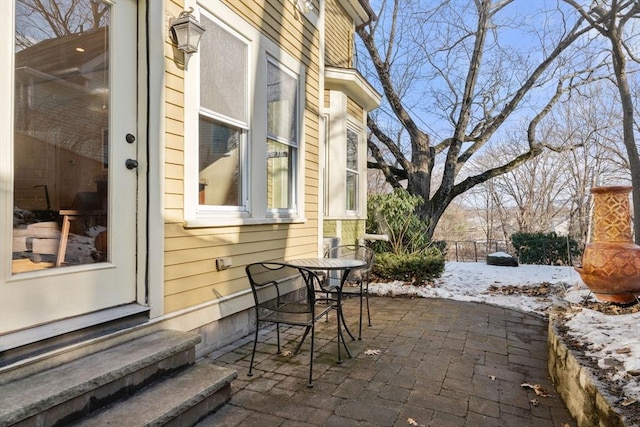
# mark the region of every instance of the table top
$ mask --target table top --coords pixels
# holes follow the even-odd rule
[[[284,262],[290,265],[298,267],[302,267],[310,269],[333,270],[339,270],[350,269],[366,265],[365,261],[351,258],[299,258],[297,259],[289,259]]]

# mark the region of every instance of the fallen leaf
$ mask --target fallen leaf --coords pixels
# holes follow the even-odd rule
[[[286,350],[281,352],[282,356],[286,357],[291,356],[292,352],[290,350]]]
[[[407,421],[408,424],[411,425],[417,426],[419,424],[412,418],[408,418]]]
[[[366,355],[379,355],[381,352],[381,350],[377,349],[368,349],[363,353]]]
[[[540,402],[536,399],[532,399],[531,401],[530,399],[530,403],[535,407],[539,406]]]
[[[628,398],[621,402],[622,407],[623,406],[629,406],[637,402],[637,399],[635,398]]]
[[[623,348],[617,349],[616,352],[618,354],[631,354],[632,351],[630,347],[625,347]]]
[[[527,387],[533,389],[537,396],[545,397],[549,397],[549,395],[547,392],[541,385],[537,384],[533,385],[526,383],[522,383],[521,386],[523,387]]]
[[[536,395],[543,397],[548,397],[550,396],[546,390],[541,386],[536,384],[534,387],[534,392],[535,390]]]

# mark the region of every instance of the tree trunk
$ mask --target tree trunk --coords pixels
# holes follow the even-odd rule
[[[613,62],[617,85],[620,95],[623,113],[623,140],[628,154],[631,176],[632,187],[634,240],[636,244],[640,244],[640,160],[635,140],[633,127],[634,123],[634,112],[632,99],[626,73],[626,56],[618,33],[612,28],[610,31],[610,39],[612,44]]]

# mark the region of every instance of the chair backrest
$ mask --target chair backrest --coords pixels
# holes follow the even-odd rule
[[[315,299],[314,287],[319,280],[317,276],[313,271],[300,267],[295,267],[279,262],[261,262],[247,265],[245,270],[250,283],[256,307],[272,310],[280,310],[284,303],[293,301],[304,302],[308,305],[308,311],[312,312]]]
[[[372,269],[375,257],[374,251],[370,248],[362,245],[343,245],[331,248],[325,253],[325,257],[330,258],[339,258],[358,259],[364,261],[366,264],[358,269],[362,272],[368,272]]]
[[[342,245],[331,248],[324,254],[325,258],[337,258],[358,259],[363,261],[366,263],[362,267],[354,268],[347,278],[347,281],[358,282],[363,280],[368,281],[369,273],[373,267],[373,263],[375,259],[375,255],[372,249],[366,246],[358,245]],[[329,271],[329,278],[332,283],[339,283],[342,273],[338,271]]]

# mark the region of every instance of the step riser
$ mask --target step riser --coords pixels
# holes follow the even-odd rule
[[[118,400],[129,396],[164,376],[194,363],[195,359],[195,348],[191,348],[175,354],[163,360],[130,373],[109,383],[67,401],[59,405],[46,409],[34,416],[21,421],[15,426],[26,427],[54,427],[66,425],[85,416],[91,412]]]
[[[91,416],[80,421],[75,427],[102,427],[107,425],[132,427],[143,426],[186,426],[193,425],[226,403],[231,397],[231,381],[237,377],[237,372],[229,369],[216,366],[209,361],[202,360],[188,368],[158,382],[123,401],[118,402],[95,413]]]
[[[218,409],[231,399],[231,386],[229,384],[208,398],[204,400],[199,404],[189,409],[164,425],[164,427],[181,427],[194,425],[198,421],[210,413]]]

